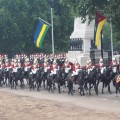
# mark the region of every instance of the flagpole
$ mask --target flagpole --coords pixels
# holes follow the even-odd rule
[[[54,36],[53,31],[54,33],[53,28],[53,8],[51,6],[51,19],[52,31],[52,52],[54,55]]]
[[[101,33],[101,56],[103,60],[103,41],[102,34],[102,30]]]
[[[112,32],[113,34],[112,29],[112,21],[110,17],[110,23],[111,35],[111,47],[112,57],[113,59],[113,37]]]

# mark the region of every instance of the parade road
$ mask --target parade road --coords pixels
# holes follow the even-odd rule
[[[120,119],[120,95],[119,93],[117,98],[115,92],[115,88],[111,86],[112,94],[108,93],[106,88],[105,87],[105,92],[103,95],[100,91],[101,91],[101,84],[99,87],[99,95],[97,97],[93,89],[91,97],[90,95],[80,96],[77,89],[77,86],[73,87],[75,88],[75,93],[72,97],[72,95],[68,95],[66,90],[64,93],[58,94],[56,89],[54,93],[49,93],[48,91],[44,90],[43,91],[42,87],[40,92],[36,91],[31,91],[27,88],[26,87],[23,91],[19,88],[16,90],[12,90],[9,88],[0,88],[0,119],[3,120],[7,120],[9,117],[9,120],[28,120],[26,119],[32,120],[34,117],[34,120],[46,119],[59,120],[64,118],[66,120],[76,120],[81,118],[84,120],[89,119],[94,120],[92,119],[105,120],[109,119],[114,120]],[[28,112],[27,114],[25,113]]]

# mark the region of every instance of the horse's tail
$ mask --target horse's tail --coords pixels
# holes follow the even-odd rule
[[[112,80],[113,82],[113,86],[115,87],[117,85],[115,85],[117,77],[116,75]]]
[[[115,88],[115,78],[113,78],[113,85]]]

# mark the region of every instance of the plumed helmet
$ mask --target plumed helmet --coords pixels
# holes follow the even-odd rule
[[[113,58],[112,57],[112,61],[115,61],[117,59]]]
[[[79,64],[78,60],[77,59],[77,64]]]
[[[25,62],[29,62],[29,59],[27,58],[26,57]]]
[[[8,60],[8,59],[6,59],[5,61],[7,64]]]
[[[89,64],[89,61],[87,61],[87,64]]]
[[[68,62],[68,59],[66,59],[65,62]]]
[[[100,58],[100,62],[103,62],[103,60],[104,59]]]
[[[37,63],[37,59],[34,59],[34,63]]]
[[[47,62],[47,59],[45,57],[44,62]]]
[[[20,59],[18,59],[18,63],[20,63]]]
[[[14,59],[14,63],[18,62],[16,61],[18,60]]]
[[[89,61],[90,64],[92,62],[90,58]]]
[[[10,60],[13,62],[14,60],[15,59]]]
[[[55,65],[56,61],[56,60],[54,60],[53,62]]]
[[[88,58],[87,61],[88,64],[90,62],[90,58]]]

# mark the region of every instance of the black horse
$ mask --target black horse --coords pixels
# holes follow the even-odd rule
[[[99,83],[102,82],[102,93],[104,93],[104,87],[108,87],[108,92],[111,93],[111,90],[110,90],[110,84],[112,79],[112,68],[109,66],[106,67],[106,69],[104,69],[102,74],[99,72],[99,74],[97,78],[98,79],[97,87]],[[99,71],[100,71],[100,70]]]
[[[50,90],[53,94],[54,92],[55,82],[56,76],[50,73],[52,72],[49,70],[48,69],[47,80],[47,89],[50,93]]]
[[[20,81],[20,85],[21,89],[23,89],[25,85],[24,84],[24,70],[22,68],[18,68],[17,75],[16,74],[16,79]]]
[[[61,66],[60,70],[58,70],[56,78],[56,82],[58,86],[58,93],[61,93],[61,88],[62,86],[62,91],[64,91],[63,87],[64,88],[65,85],[66,87],[66,82],[65,84],[66,80],[66,76],[65,71]]]
[[[77,81],[77,83],[79,86],[78,90],[79,88],[79,92],[81,96],[86,94],[84,92],[85,78],[85,71],[82,69],[81,69],[78,74]]]
[[[4,85],[9,86],[10,86],[10,82],[9,73],[10,70],[4,69],[4,75],[3,73],[4,79]]]
[[[117,96],[118,90],[120,93],[120,74],[119,74],[115,76],[113,80],[113,84],[116,90],[116,98]]]
[[[37,91],[40,91],[40,89],[42,81],[42,69],[40,68],[37,72],[35,78],[36,79]]]
[[[97,70],[95,66],[90,72],[89,75],[87,71],[86,70],[85,81],[85,88],[86,90],[89,89],[89,95],[91,95],[91,88],[94,87],[96,95],[98,95],[98,89],[96,81],[97,75]],[[89,84],[89,86],[86,85]]]
[[[4,79],[4,75],[3,77],[4,73],[2,69],[0,69],[0,87],[4,86],[3,85]]]
[[[17,89],[18,81],[17,77],[18,78],[17,72],[13,72],[12,69],[9,74],[10,76],[10,81],[11,89]]]
[[[47,77],[49,72],[49,70],[46,71],[46,73],[42,67],[41,69],[41,77],[44,89],[46,89],[47,84],[46,86],[47,81]]]
[[[36,74],[34,74],[30,71],[28,75],[29,81],[29,87],[31,91],[33,89],[34,90],[36,86]]]
[[[70,70],[69,74],[67,75],[66,82],[67,80],[68,93],[69,94],[73,95],[74,92],[73,87],[74,80],[74,76],[72,76],[72,70]]]

